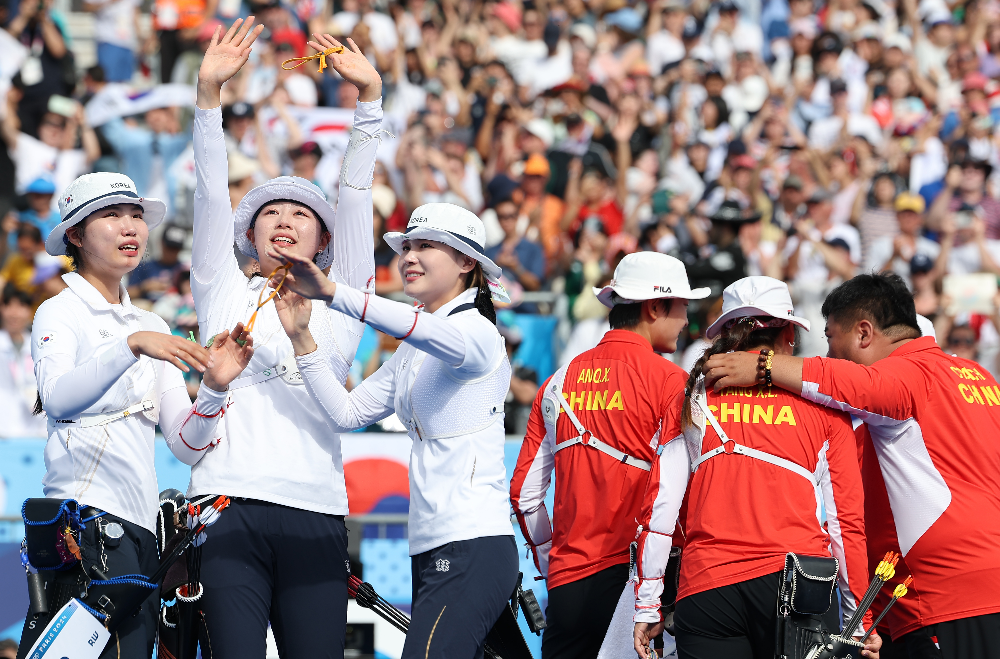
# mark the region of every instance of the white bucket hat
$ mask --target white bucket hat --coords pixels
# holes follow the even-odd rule
[[[657,252],[646,252],[632,253],[624,257],[615,270],[614,277],[608,285],[601,289],[593,288],[594,293],[602,304],[610,308],[617,304],[628,304],[652,299],[675,298],[694,300],[706,298],[710,294],[711,288],[691,289],[683,263],[676,258]]]
[[[238,249],[247,256],[259,261],[257,249],[245,234],[263,205],[279,201],[290,201],[306,205],[315,212],[331,233],[337,214],[319,187],[303,178],[291,176],[282,176],[270,180],[247,193],[237,208],[235,215],[235,239]],[[325,249],[316,256],[315,263],[321,269],[327,268],[333,262],[332,239]]]
[[[134,204],[142,207],[144,219],[149,229],[153,229],[163,221],[166,210],[165,204],[162,200],[139,197],[135,184],[129,177],[116,173],[99,172],[80,176],[63,191],[58,201],[58,205],[62,221],[54,227],[48,236],[45,243],[47,253],[54,256],[65,255],[67,241],[65,235],[67,229],[81,222],[91,213],[106,207],[118,204]]]
[[[443,243],[476,260],[481,264],[493,297],[501,302],[510,303],[510,298],[500,282],[501,268],[485,255],[484,241],[486,234],[485,227],[481,219],[469,210],[450,203],[429,203],[418,207],[413,211],[406,228],[405,232],[389,232],[384,235],[384,241],[396,252],[402,256],[402,246],[404,241],[422,238]]]
[[[800,326],[806,331],[810,331],[810,322],[803,318],[793,315],[793,306],[787,285],[780,280],[763,276],[751,276],[739,280],[724,289],[722,314],[706,331],[706,338],[714,339],[730,321],[737,321],[741,318],[759,316],[768,316]]]

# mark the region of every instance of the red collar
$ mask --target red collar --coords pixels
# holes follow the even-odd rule
[[[912,340],[895,349],[889,356],[901,356],[915,352],[931,350],[941,350],[934,337],[928,336],[924,336],[917,339]]]

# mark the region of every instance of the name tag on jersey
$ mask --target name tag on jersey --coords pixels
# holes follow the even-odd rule
[[[98,619],[84,608],[77,599],[70,599],[53,617],[27,655],[27,659],[42,659],[47,656],[56,659],[98,659],[110,638],[109,633]]]

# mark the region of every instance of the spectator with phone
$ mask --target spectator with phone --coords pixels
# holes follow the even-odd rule
[[[73,57],[67,46],[65,38],[67,31],[60,18],[51,12],[52,0],[22,0],[17,7],[18,13],[6,27],[7,31],[28,50],[28,55],[20,66],[18,87],[24,92],[17,110],[20,121],[27,133],[35,134],[46,110],[49,97],[54,94],[68,96],[72,91],[76,81]]]
[[[928,225],[930,229],[937,230],[948,211],[959,211],[964,207],[977,209],[986,223],[986,237],[990,239],[1000,239],[1000,201],[986,192],[986,183],[994,167],[987,162],[967,156],[949,169],[944,182],[944,187],[935,200],[928,213]]]

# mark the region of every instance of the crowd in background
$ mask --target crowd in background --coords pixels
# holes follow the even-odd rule
[[[403,228],[413,207],[436,200],[459,204],[482,216],[488,231],[488,255],[501,266],[513,304],[499,315],[514,365],[507,430],[519,432],[541,377],[595,343],[607,328],[607,311],[591,290],[607,282],[624,254],[652,249],[682,258],[694,286],[711,286],[714,296],[690,308],[690,325],[677,361],[689,369],[705,347],[704,328],[719,314],[721,288],[746,275],[766,274],[789,282],[797,313],[814,323],[796,349],[804,356],[826,354],[821,303],[830,289],[859,272],[893,270],[912,287],[918,313],[933,321],[940,345],[995,372],[1000,340],[996,277],[1000,272],[1000,156],[1000,3],[996,0],[600,0],[97,0],[54,9],[51,0],[9,0],[0,10],[0,138],[0,278],[1,290],[0,376],[12,409],[35,397],[26,329],[39,302],[59,292],[68,262],[45,254],[44,239],[57,222],[60,193],[77,176],[92,171],[120,171],[135,180],[141,195],[167,200],[170,221],[151,238],[147,260],[128,279],[131,300],[160,314],[179,335],[199,338],[188,273],[194,181],[191,120],[199,59],[217,27],[252,13],[267,27],[248,64],[223,90],[232,207],[257,183],[288,173],[314,181],[333,199],[359,91],[313,61],[288,71],[280,63],[309,54],[308,34],[322,32],[355,40],[383,76],[386,125],[373,185],[378,292],[401,294],[395,254],[381,239],[382,232]],[[399,342],[372,333],[359,352],[351,379],[357,383],[389,357]],[[8,435],[40,435],[38,421],[26,417],[2,431]],[[548,362],[518,352],[529,339]],[[69,28],[93,24],[87,35]],[[97,64],[82,68],[83,52]]]

